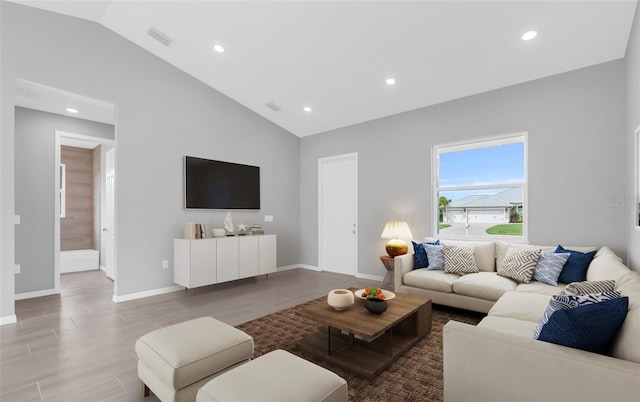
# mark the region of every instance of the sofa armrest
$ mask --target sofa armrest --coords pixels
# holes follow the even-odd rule
[[[396,291],[400,290],[402,285],[404,284],[403,279],[404,274],[413,270],[414,262],[414,254],[406,254],[394,257],[394,288]]]
[[[486,328],[450,321],[443,328],[444,375],[444,393],[445,401],[580,401],[637,401],[640,394],[640,364],[500,332]]]

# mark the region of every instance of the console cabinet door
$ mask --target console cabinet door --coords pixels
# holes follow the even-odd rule
[[[239,243],[239,278],[245,278],[259,275],[259,237],[255,236],[238,237]]]
[[[220,283],[229,281],[239,279],[239,246],[238,237],[228,237],[224,238],[217,238],[217,283]]]
[[[259,274],[266,274],[276,272],[277,266],[277,248],[276,235],[263,235],[258,237],[260,238],[259,246]]]
[[[190,241],[191,277],[191,287],[199,287],[208,285],[216,282],[217,271],[216,266],[216,239],[198,239]]]

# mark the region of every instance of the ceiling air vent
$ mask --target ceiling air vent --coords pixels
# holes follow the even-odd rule
[[[276,112],[281,111],[282,109],[281,107],[274,102],[269,102],[264,105],[266,106],[270,109]]]
[[[172,45],[174,42],[174,40],[154,27],[150,27],[147,31],[148,35],[164,45],[168,47]]]

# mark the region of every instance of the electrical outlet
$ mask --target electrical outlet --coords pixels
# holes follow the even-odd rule
[[[273,215],[265,215],[264,220],[266,222],[272,222],[274,220]]]
[[[19,274],[21,273],[21,269],[20,264],[16,264],[15,266],[14,264],[14,270],[15,274]]]
[[[14,223],[15,225],[19,225],[20,223],[20,215],[15,215],[14,218]]]
[[[168,269],[169,265],[169,264],[168,260],[163,260],[162,263],[162,269]]]

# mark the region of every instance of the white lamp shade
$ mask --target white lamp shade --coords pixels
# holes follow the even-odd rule
[[[413,237],[408,225],[406,221],[391,221],[387,222],[382,233],[381,238],[388,239],[412,239]]]

